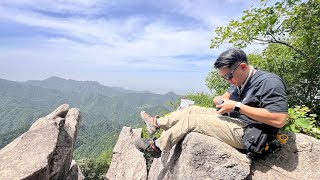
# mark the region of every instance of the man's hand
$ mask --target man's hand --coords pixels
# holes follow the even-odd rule
[[[221,102],[220,104],[221,100],[226,99],[222,96],[217,96],[213,98],[214,103],[217,105],[221,104]]]
[[[225,99],[229,100],[230,98],[230,94],[227,92],[226,92],[221,96],[217,96],[213,98],[214,103],[217,105],[222,104],[220,102],[225,100]]]
[[[219,105],[220,104],[216,104],[216,108],[221,109],[216,113],[220,114],[223,114],[231,112],[235,111],[234,110],[234,108],[237,102],[232,100],[228,100],[228,99],[223,98],[221,99],[225,102],[224,103]]]

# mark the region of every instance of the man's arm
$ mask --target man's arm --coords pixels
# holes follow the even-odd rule
[[[262,123],[270,125],[279,128],[283,127],[286,123],[287,115],[286,113],[275,113],[271,112],[266,109],[262,108],[257,108],[241,104],[240,109],[240,113],[245,115],[253,119]],[[232,100],[224,99],[224,103],[215,107],[220,108],[221,108],[218,112],[218,114],[223,114],[228,112],[232,112],[234,110],[235,104],[238,102]]]

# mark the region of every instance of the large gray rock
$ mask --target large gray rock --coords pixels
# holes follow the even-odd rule
[[[295,133],[288,133],[289,139],[279,152],[271,154],[264,158],[256,161],[251,162],[246,155],[218,140],[216,138],[192,132],[190,133],[172,149],[170,153],[166,153],[162,154],[161,158],[154,159],[148,175],[149,180],[204,179],[249,179],[257,180],[264,179],[268,180],[281,179],[287,180],[296,179],[319,179],[320,175],[320,141],[307,135]],[[133,130],[125,126],[122,131],[114,151],[111,168],[109,169],[107,177],[110,179],[146,179],[146,162],[143,158],[141,153],[135,149],[131,143],[136,136],[140,136],[141,130]]]
[[[289,139],[286,145],[284,145],[281,151],[277,153],[269,155],[265,160],[261,159],[253,162],[252,165],[252,173],[250,179],[258,180],[262,179],[266,180],[283,179],[281,180],[304,179],[320,179],[320,141],[316,139],[306,135],[297,133],[288,133]]]
[[[115,180],[134,180],[132,179],[138,180],[147,179],[147,174],[146,161],[142,153],[136,149],[133,143],[135,139],[141,136],[142,129],[133,129],[129,127],[124,127],[121,132],[118,139],[117,143],[113,150],[112,162],[106,175],[106,179]]]
[[[250,172],[250,161],[246,156],[230,146],[212,137],[197,133],[191,133],[186,136],[184,140],[177,144],[169,154],[163,154],[162,157],[154,160],[149,173],[148,179],[152,180],[163,179],[243,179],[247,177]]]
[[[245,155],[217,140],[215,138],[195,133],[189,133],[183,141],[176,145],[176,146],[169,154],[163,154],[161,158],[155,159],[149,173],[148,179],[152,180],[159,179],[247,179],[257,180],[264,179],[268,180],[281,179],[287,180],[298,179],[319,179],[320,175],[320,141],[312,137],[303,134],[295,133],[287,133],[289,137],[288,141],[278,153],[271,154],[264,158],[252,162],[250,173],[248,170],[249,165]]]
[[[80,118],[80,113],[79,109],[73,108],[66,104],[63,104],[50,114],[36,121],[27,132],[23,134],[5,147],[0,150],[0,180],[29,179],[66,179],[68,175],[72,158],[73,147],[76,139]]]

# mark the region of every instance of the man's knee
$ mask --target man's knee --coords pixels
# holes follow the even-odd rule
[[[196,128],[203,123],[201,120],[200,116],[198,115],[193,114],[189,114],[184,118],[182,120],[184,125],[186,129],[190,131]]]

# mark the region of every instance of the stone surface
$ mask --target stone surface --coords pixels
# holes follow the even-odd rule
[[[295,133],[288,133],[289,139],[279,152],[271,154],[264,158],[251,162],[246,155],[231,147],[212,137],[193,132],[190,133],[172,149],[170,153],[166,153],[162,154],[161,158],[154,159],[148,175],[148,179],[152,180],[213,179],[240,179],[257,180],[264,179],[268,180],[281,179],[288,180],[297,179],[319,179],[320,175],[320,141],[307,135]],[[125,126],[122,131],[117,144],[114,150],[114,156],[112,160],[112,169],[109,169],[107,177],[110,179],[146,179],[146,161],[140,158],[143,158],[141,153],[137,151],[131,143],[134,138],[132,136],[140,136],[141,130],[137,131]]]
[[[135,139],[141,136],[142,129],[133,129],[129,127],[123,127],[115,147],[114,146],[113,153],[112,162],[110,166],[106,175],[106,179],[115,180],[121,179],[122,180],[131,180],[133,179],[138,180],[147,179],[147,174],[146,161],[142,153],[135,148],[134,143]]]
[[[85,178],[80,169],[75,160],[72,160],[68,174],[68,178],[67,176],[66,180],[84,180]]]
[[[270,155],[262,159],[253,161],[251,165],[245,155],[213,138],[203,135],[195,133],[189,133],[185,139],[174,147],[170,154],[163,154],[161,158],[154,160],[149,173],[148,179],[152,180],[159,179],[240,179],[258,180],[263,179],[269,180],[280,179],[288,180],[297,179],[319,179],[320,175],[320,141],[307,135],[295,133],[286,133],[290,136],[288,141],[279,152]],[[250,166],[250,172],[247,170]]]
[[[50,114],[37,120],[28,131],[20,136],[1,150],[0,151],[0,180],[27,179],[65,179],[68,175],[72,158],[73,147],[75,142],[80,119],[80,113],[79,109],[71,108],[71,110],[69,105],[63,104]]]
[[[184,140],[177,144],[169,154],[163,154],[161,158],[154,160],[149,173],[148,179],[152,180],[161,179],[243,179],[247,177],[250,172],[250,161],[246,156],[230,146],[223,143],[215,138],[192,132],[186,136]]]
[[[286,145],[284,145],[281,151],[277,153],[270,155],[265,159],[258,160],[252,163],[252,175],[248,178],[251,179],[258,180],[262,179],[267,180],[280,179],[284,180],[303,179],[320,179],[320,141],[316,139],[306,135],[297,133],[286,133],[289,135],[289,139]]]

